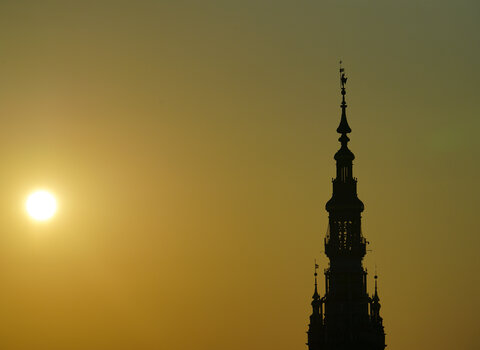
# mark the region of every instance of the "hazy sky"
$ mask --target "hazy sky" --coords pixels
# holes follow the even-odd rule
[[[313,284],[313,261],[317,257],[323,270],[329,264],[322,251],[328,219],[324,206],[331,195],[331,179],[335,174],[333,155],[339,147],[335,130],[340,119],[338,61],[342,58],[349,78],[347,89],[348,114],[359,196],[365,204],[363,233],[371,243],[365,262],[371,291],[375,263],[379,274],[379,289],[389,349],[480,349],[478,318],[480,312],[479,227],[475,220],[480,206],[479,176],[480,8],[478,1],[307,1],[303,0],[181,1],[4,1],[0,2],[0,303],[0,346],[1,350],[244,349],[304,350]],[[39,224],[27,218],[24,208],[25,197],[36,188],[50,189],[59,199],[59,210],[54,220]]]

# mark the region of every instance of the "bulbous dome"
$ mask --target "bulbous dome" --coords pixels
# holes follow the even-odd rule
[[[347,146],[344,146],[339,149],[334,156],[334,159],[337,161],[353,161],[355,158],[354,154],[351,152]]]

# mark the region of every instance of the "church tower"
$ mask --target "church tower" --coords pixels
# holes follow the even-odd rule
[[[340,77],[342,101],[341,106],[341,119],[337,131],[341,135],[339,139],[341,146],[334,157],[336,161],[336,177],[333,181],[333,193],[331,198],[326,204],[326,209],[329,214],[329,222],[328,229],[324,242],[326,255],[329,259],[329,266],[325,271],[325,293],[323,297],[318,294],[317,281],[317,271],[318,265],[315,264],[315,290],[312,303],[313,312],[310,318],[308,333],[308,350],[383,350],[385,346],[385,335],[380,312],[380,305],[377,290],[377,278],[375,274],[375,292],[371,298],[367,291],[367,273],[362,264],[362,260],[366,253],[367,242],[362,234],[361,225],[361,214],[364,209],[364,205],[357,195],[357,180],[353,175],[353,165],[354,155],[348,147],[349,137],[346,135],[352,132],[347,120],[346,113],[345,87],[347,80],[344,69],[340,67]]]

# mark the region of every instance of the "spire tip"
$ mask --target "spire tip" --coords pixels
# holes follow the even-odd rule
[[[340,75],[341,95],[342,95],[341,110],[342,108],[341,120],[339,125],[337,129],[337,132],[343,135],[344,135],[351,132],[351,129],[348,124],[346,116],[346,111],[347,105],[345,99],[346,92],[345,87],[345,86],[347,82],[347,78],[345,74],[345,70],[342,66],[342,61],[340,61],[340,67],[339,71]]]

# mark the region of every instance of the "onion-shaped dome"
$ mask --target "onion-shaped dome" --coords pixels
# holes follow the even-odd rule
[[[347,146],[344,146],[339,149],[334,156],[334,159],[337,161],[346,161],[350,162],[354,160],[355,158],[354,154],[351,152]]]

